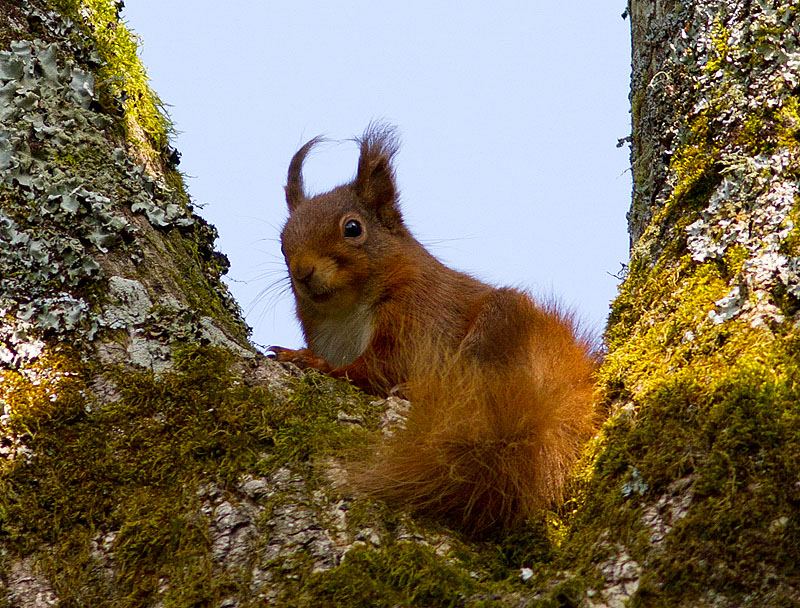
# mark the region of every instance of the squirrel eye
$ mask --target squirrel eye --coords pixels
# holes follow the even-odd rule
[[[359,237],[362,233],[362,228],[361,224],[357,220],[351,219],[344,224],[344,236],[347,238],[355,238]]]

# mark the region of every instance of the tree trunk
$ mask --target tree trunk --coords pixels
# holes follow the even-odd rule
[[[800,367],[800,293],[797,212],[800,145],[800,14],[796,3],[779,0],[632,0],[629,7],[632,29],[633,201],[629,219],[632,248],[628,271],[612,309],[606,333],[608,351],[599,382],[612,415],[603,432],[585,502],[569,542],[581,559],[590,559],[613,597],[631,596],[636,606],[784,606],[800,604]]]
[[[598,376],[600,403],[609,418],[573,477],[570,501],[521,528],[475,542],[439,523],[401,513],[349,493],[339,473],[344,456],[364,448],[404,404],[373,401],[344,384],[269,362],[251,348],[240,312],[220,280],[227,261],[212,249],[216,231],[194,213],[168,143],[169,125],[135,55],[136,45],[110,0],[27,0],[0,4],[0,406],[0,606],[584,606],[800,606],[800,339],[800,234],[797,223],[800,128],[800,12],[787,0],[632,0],[629,12],[633,34],[631,260],[606,330],[607,356]]]

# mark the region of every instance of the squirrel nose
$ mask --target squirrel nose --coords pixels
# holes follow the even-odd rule
[[[315,268],[313,264],[297,264],[292,267],[291,272],[292,277],[296,280],[300,282],[307,282],[313,275],[315,271]]]

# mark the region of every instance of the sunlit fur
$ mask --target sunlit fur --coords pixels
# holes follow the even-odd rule
[[[552,310],[546,311],[531,304],[531,316],[536,318],[536,329],[526,335],[525,356],[510,363],[488,364],[465,351],[452,351],[431,337],[417,349],[403,392],[413,404],[404,427],[378,446],[370,458],[351,465],[351,480],[356,487],[377,497],[429,515],[444,517],[475,533],[500,525],[512,527],[560,497],[564,482],[584,443],[595,428],[592,373],[594,368],[588,340],[574,339],[569,319]]]
[[[595,425],[592,376],[594,361],[590,344],[574,328],[570,317],[551,304],[536,304],[527,293],[511,288],[496,288],[442,265],[409,233],[402,220],[391,161],[398,146],[391,129],[374,124],[359,142],[362,149],[355,181],[309,199],[302,191],[301,161],[314,142],[302,148],[291,164],[287,197],[290,215],[281,237],[291,274],[298,313],[309,347],[299,351],[277,350],[278,358],[345,377],[369,392],[385,395],[398,385],[413,404],[404,428],[379,445],[368,459],[350,463],[350,484],[361,491],[427,515],[445,518],[473,534],[501,525],[512,527],[559,497],[568,471]],[[344,237],[341,224],[353,213],[363,220],[364,234],[356,240]]]

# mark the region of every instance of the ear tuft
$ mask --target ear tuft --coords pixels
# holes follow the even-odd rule
[[[375,212],[381,221],[390,229],[398,229],[402,224],[402,219],[397,202],[398,195],[392,161],[399,148],[399,142],[395,127],[381,122],[372,122],[367,128],[362,137],[355,140],[360,146],[360,155],[356,177],[353,184],[356,196],[365,207]]]
[[[325,140],[319,136],[309,141],[296,152],[291,161],[289,166],[287,183],[285,190],[287,203],[290,213],[295,209],[298,204],[306,198],[303,185],[302,166],[305,159],[310,150],[317,144]]]

